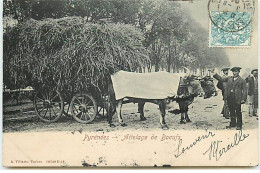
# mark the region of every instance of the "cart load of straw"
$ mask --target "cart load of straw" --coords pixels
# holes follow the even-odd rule
[[[100,24],[95,24],[87,22],[81,17],[67,17],[59,19],[47,19],[39,21],[32,19],[17,25],[4,35],[4,84],[8,88],[12,89],[31,86],[37,89],[43,86],[56,87],[62,90],[73,92],[83,90],[90,86],[100,88],[108,75],[116,72],[120,70],[135,71],[139,68],[145,66],[149,61],[146,49],[142,46],[143,34],[132,25],[106,23]]]

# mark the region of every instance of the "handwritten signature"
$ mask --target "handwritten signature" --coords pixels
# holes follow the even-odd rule
[[[182,139],[179,140],[178,148],[174,151],[177,151],[177,154],[173,155],[176,157],[174,158],[177,158],[183,154],[187,151],[194,147],[197,143],[201,141],[210,137],[216,136],[215,135],[214,133],[209,131],[207,134],[202,135],[195,139],[196,140],[192,142],[192,143],[185,147],[181,149],[182,143]]]
[[[229,144],[225,147],[221,148],[219,148],[219,144],[223,141],[218,140],[212,141],[210,147],[202,154],[204,155],[208,154],[210,161],[213,158],[215,158],[217,162],[224,154],[225,154],[229,151],[236,146],[237,146],[248,137],[249,137],[249,134],[243,134],[242,130],[238,131],[240,132],[235,133],[234,137],[234,141]]]

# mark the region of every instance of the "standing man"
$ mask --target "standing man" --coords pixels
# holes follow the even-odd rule
[[[258,69],[255,69],[251,71],[251,75],[246,78],[246,82],[248,83],[248,92],[249,100],[248,98],[249,108],[249,116],[257,116],[258,108]]]
[[[229,107],[230,113],[230,119],[231,117],[230,125],[226,128],[238,127],[235,129],[240,130],[242,129],[242,119],[241,104],[243,104],[245,103],[247,98],[247,94],[246,83],[244,79],[242,79],[239,75],[241,67],[234,67],[230,69],[233,73],[233,76],[225,78],[223,78],[217,74],[213,74],[215,75],[213,77],[220,81],[225,82],[227,82],[226,91],[225,89],[224,95],[224,99],[226,99]]]
[[[227,119],[229,119],[230,115],[230,114],[227,101],[224,96],[227,85],[227,82],[219,81],[218,82],[217,86],[221,91],[222,89],[222,94],[224,102],[224,104],[221,114],[223,114],[223,116]],[[222,79],[228,78],[228,73],[230,68],[224,68],[222,69],[223,73]]]

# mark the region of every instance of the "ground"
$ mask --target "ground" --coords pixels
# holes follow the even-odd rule
[[[116,115],[113,116],[113,123],[117,126],[114,128],[109,127],[106,120],[106,117],[97,116],[95,120],[90,124],[81,124],[77,122],[71,116],[64,116],[54,123],[45,123],[40,120],[39,119],[33,109],[33,104],[28,101],[18,106],[10,105],[4,105],[3,128],[3,132],[13,132],[22,131],[26,132],[33,131],[70,131],[72,132],[76,130],[89,131],[95,132],[96,131],[104,131],[104,132],[120,130],[144,130],[148,131],[157,129],[162,130],[160,126],[159,119],[160,112],[157,105],[149,103],[145,104],[144,111],[147,121],[140,121],[140,117],[137,111],[137,104],[133,104],[131,103],[123,105],[122,110],[122,117],[127,126],[125,127],[120,126]],[[189,116],[192,122],[185,124],[180,124],[180,114],[174,114],[166,111],[166,122],[170,130],[185,130],[208,129],[218,130],[219,129],[225,129],[230,120],[225,118],[220,114],[223,104],[222,96],[219,91],[218,96],[207,99],[200,98],[196,98],[194,102],[189,107]],[[257,128],[258,124],[258,117],[252,117],[248,116],[248,104],[242,105],[243,123],[243,129],[248,129]]]

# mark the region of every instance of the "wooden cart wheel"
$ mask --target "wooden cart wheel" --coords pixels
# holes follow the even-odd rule
[[[35,110],[39,118],[43,121],[49,123],[57,121],[61,116],[63,112],[64,108],[64,105],[63,100],[60,93],[57,91],[42,91],[40,92],[36,92],[35,96],[34,97],[34,104]]]
[[[72,98],[70,106],[71,113],[73,117],[77,122],[84,123],[88,123],[92,122],[95,118],[97,114],[97,104],[96,100],[90,95],[88,94],[77,94]]]

